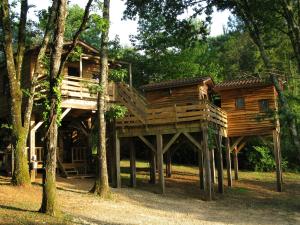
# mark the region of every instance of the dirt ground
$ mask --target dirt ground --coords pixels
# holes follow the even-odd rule
[[[166,195],[158,194],[158,185],[148,184],[148,176],[144,168],[138,167],[138,188],[128,188],[128,174],[122,173],[122,189],[112,189],[112,195],[110,199],[103,199],[87,193],[93,184],[93,179],[66,179],[58,178],[58,205],[60,212],[58,216],[54,218],[37,213],[41,200],[41,188],[39,184],[26,188],[10,187],[8,178],[0,177],[0,220],[0,224],[274,224],[300,224],[300,174],[284,173],[284,193],[275,192],[275,177],[273,173],[240,172],[240,180],[233,183],[233,188],[225,188],[225,195],[216,194],[213,202],[202,201],[203,194],[199,187],[197,168],[190,167],[174,166],[173,177],[166,179]],[[128,162],[123,162],[122,166],[127,166]]]

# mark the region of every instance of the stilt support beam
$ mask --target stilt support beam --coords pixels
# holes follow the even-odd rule
[[[232,180],[231,167],[231,163],[230,142],[229,137],[227,137],[226,140],[226,157],[227,175],[228,183],[228,187],[232,187]]]
[[[218,131],[218,134],[216,136],[216,140],[217,152],[216,156],[217,162],[218,182],[218,192],[222,194],[224,193],[224,189],[223,178],[224,180],[223,171],[223,163],[222,146],[222,137]]]
[[[274,130],[273,133],[274,151],[275,160],[276,168],[277,187],[277,191],[280,192],[282,192],[282,174],[281,161],[281,157],[280,140],[280,135],[278,131],[276,130]]]
[[[133,140],[130,140],[130,183],[131,187],[136,187],[136,155],[135,148]]]
[[[159,180],[160,190],[163,195],[165,192],[165,184],[163,168],[163,139],[162,134],[158,134],[156,135],[157,143],[157,160],[158,164]]]
[[[234,168],[235,176],[235,180],[238,180],[239,179],[238,172],[238,149],[236,146],[234,150],[233,149],[234,159]]]
[[[208,126],[206,125],[204,125],[202,130],[203,140],[203,151],[204,165],[205,183],[204,181],[205,200],[210,201],[212,200],[213,196],[213,189],[211,173],[211,167],[210,162],[211,164],[210,157],[210,153],[208,145]]]

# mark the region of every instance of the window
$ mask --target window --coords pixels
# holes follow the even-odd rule
[[[260,112],[268,112],[269,110],[269,100],[267,99],[262,99],[264,100],[259,100],[259,108]]]
[[[68,67],[68,75],[71,76],[75,76],[79,77],[80,75],[79,69],[75,67]]]
[[[244,109],[245,107],[245,99],[242,97],[238,97],[240,98],[237,98],[235,103],[236,105],[236,109]]]

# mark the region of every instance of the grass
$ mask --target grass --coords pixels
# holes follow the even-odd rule
[[[121,161],[122,189],[112,189],[112,199],[102,199],[87,193],[93,184],[93,179],[68,179],[58,178],[58,205],[60,212],[57,217],[52,217],[38,213],[42,194],[40,185],[34,185],[25,188],[9,186],[9,179],[0,176],[0,215],[0,224],[150,224],[253,224],[300,224],[300,173],[284,173],[284,193],[275,192],[275,173],[269,173],[240,171],[239,175],[240,179],[233,182],[233,188],[225,188],[225,195],[215,194],[215,201],[209,202],[202,201],[203,193],[199,188],[198,173],[198,167],[177,165],[172,166],[173,173],[172,178],[166,178],[166,195],[157,194],[160,186],[148,184],[149,177],[148,172],[149,163],[145,162],[137,162],[137,188],[128,188],[129,182],[129,161]],[[39,178],[37,183],[42,182]],[[226,179],[226,170],[224,174]]]

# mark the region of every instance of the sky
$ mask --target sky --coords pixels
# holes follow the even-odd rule
[[[122,20],[123,12],[125,8],[124,2],[120,0],[111,0],[111,13],[110,17],[111,23],[109,38],[112,39],[117,35],[119,35],[121,44],[129,46],[130,45],[129,36],[134,35],[137,31],[137,23],[134,21],[126,20]],[[226,26],[230,12],[228,11],[221,12],[214,12],[212,16],[212,20],[211,31],[210,35],[215,36],[223,34],[223,27]],[[30,13],[32,19],[34,16],[34,11],[42,9],[46,9],[50,4],[48,0],[28,0],[29,4],[37,6],[34,8],[30,9],[29,13]],[[84,8],[88,0],[71,0],[70,3],[73,4],[77,4]]]

